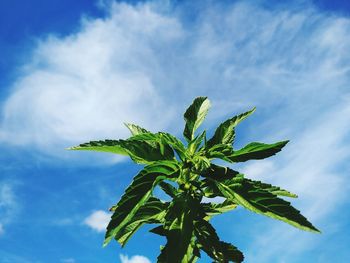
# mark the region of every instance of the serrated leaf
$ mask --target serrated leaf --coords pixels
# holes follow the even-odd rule
[[[172,202],[169,208],[165,217],[166,221],[164,225],[165,233],[167,240],[167,242],[165,246],[162,250],[157,262],[162,263],[175,262],[188,263],[187,253],[191,242],[193,231],[193,223],[199,207],[199,202],[188,195],[183,194],[175,197]]]
[[[148,133],[149,131],[137,125],[128,123],[124,123],[124,124],[130,131],[132,135],[136,135],[144,133]]]
[[[233,148],[231,145],[223,144],[218,144],[211,147],[211,148],[207,150],[205,154],[207,158],[212,159],[221,159],[228,162],[232,162],[229,158],[233,153]]]
[[[200,135],[196,136],[190,143],[189,141],[188,148],[191,156],[192,155],[198,150],[198,149],[202,143],[206,136],[206,131],[203,131]]]
[[[235,127],[242,121],[254,112],[256,108],[255,107],[251,110],[246,112],[239,115],[233,117],[220,124],[216,130],[213,137],[207,142],[207,147],[211,147],[217,144],[232,144],[234,140],[235,136]]]
[[[238,172],[231,169],[213,164],[211,164],[210,168],[205,171],[202,175],[205,179],[201,181],[203,191],[206,197],[212,198],[215,197],[219,196],[224,197],[217,185],[216,182],[219,181],[232,187],[237,186],[239,186],[241,182],[243,179],[243,175]]]
[[[91,141],[86,143],[80,144],[80,145],[68,148],[68,150],[85,150],[102,152],[106,152],[124,155],[129,155],[128,151],[124,148],[120,141],[121,140],[102,140],[98,141]]]
[[[179,156],[181,160],[184,160],[186,156],[186,149],[182,142],[174,136],[168,133],[161,132],[155,133],[151,133],[147,132],[149,133],[144,133],[136,135],[130,138],[129,139],[129,140],[133,140],[144,141],[150,143],[163,145],[167,147],[170,146],[174,149]]]
[[[228,262],[230,261],[238,263],[243,262],[244,258],[242,253],[236,247],[231,244],[220,241],[220,240],[215,230],[210,223],[204,220],[200,220],[195,222],[195,234],[197,238],[198,243],[201,245],[201,249],[206,252],[208,256],[215,260],[217,262]]]
[[[269,192],[275,195],[280,196],[284,196],[293,198],[297,198],[298,196],[295,194],[288,191],[277,186],[274,186],[270,184],[265,183],[258,181],[247,179],[243,179],[247,181],[248,181],[254,185],[255,187]]]
[[[140,137],[145,134],[141,134],[132,137],[127,140],[114,140],[96,141],[92,141],[88,143],[81,144],[77,146],[69,148],[71,150],[78,150],[97,151],[114,153],[118,154],[129,155],[131,159],[138,163],[142,163],[147,164],[151,162],[162,160],[172,160],[174,157],[174,153],[169,145],[158,144],[156,143],[151,144],[146,141],[140,140],[135,139],[136,136]]]
[[[120,231],[115,234],[115,238],[123,247],[130,238],[142,225],[146,223],[151,224],[158,223],[162,223],[169,203],[165,203],[154,197],[150,197],[146,203],[142,206],[140,208],[136,213],[124,227],[120,229]]]
[[[127,189],[116,206],[110,222],[107,228],[104,244],[104,246],[108,244],[112,238],[116,236],[118,232],[130,222],[137,212],[149,199],[154,188],[160,181],[176,176],[179,169],[177,162],[173,161],[160,161],[145,167],[138,175],[134,177],[133,181]]]
[[[158,226],[149,230],[149,232],[162,236],[166,236],[166,231],[163,226],[164,225],[159,225],[161,226]]]
[[[186,140],[189,142],[193,140],[195,131],[200,125],[204,120],[210,107],[210,101],[206,98],[208,97],[197,97],[189,107],[186,111],[184,115],[184,118],[186,122],[185,127],[183,134]]]
[[[226,182],[214,181],[224,197],[254,212],[276,219],[280,220],[300,229],[315,232],[319,232],[303,215],[288,202],[278,197],[272,193],[260,188],[252,182],[248,180],[244,180],[239,181],[237,177],[232,179],[232,183],[225,181]]]
[[[177,195],[178,192],[176,188],[170,184],[163,181],[158,184],[161,189],[168,195],[173,198]]]
[[[232,210],[236,208],[237,206],[237,204],[231,201],[226,199],[223,203],[217,203],[219,204],[213,203],[202,203],[201,206],[203,210],[206,214],[208,218],[208,219],[213,216],[216,215],[218,215]]]
[[[241,149],[233,152],[234,153],[229,156],[226,157],[231,160],[233,162],[243,162],[249,160],[258,159],[262,159],[267,158],[274,155],[280,151],[289,141],[287,140],[288,141],[283,141],[271,144],[267,144],[256,142],[254,142],[250,143]]]

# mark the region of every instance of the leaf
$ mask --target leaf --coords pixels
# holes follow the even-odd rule
[[[161,132],[155,133],[151,133],[147,133],[139,134],[134,136],[128,139],[131,140],[144,141],[150,143],[163,145],[167,147],[170,146],[174,149],[179,156],[181,160],[184,160],[186,156],[186,149],[182,142],[174,136],[168,133]]]
[[[206,98],[208,97],[197,97],[189,107],[186,111],[184,115],[184,118],[186,122],[185,127],[183,134],[186,140],[189,142],[193,140],[195,131],[200,125],[204,120],[210,107],[210,101]]]
[[[216,130],[213,137],[207,142],[208,147],[211,147],[217,144],[232,144],[234,140],[235,136],[235,132],[234,128],[242,121],[254,112],[256,108],[255,107],[251,110],[246,112],[239,115],[233,117],[220,124]]]
[[[259,185],[249,180],[242,179],[240,182],[236,176],[231,183],[229,180],[223,182],[217,181],[215,182],[222,195],[228,199],[254,212],[276,219],[280,220],[300,229],[315,232],[319,232],[303,215],[288,202],[279,198],[274,194],[259,187]]]
[[[144,133],[147,133],[150,132],[145,129],[139,126],[134,124],[124,123],[124,124],[130,131],[132,135],[136,135]]]
[[[196,136],[190,143],[189,141],[188,147],[190,154],[193,155],[197,150],[202,143],[206,136],[206,131],[203,131],[200,135]]]
[[[248,181],[254,185],[255,187],[269,192],[275,195],[280,196],[284,196],[293,198],[297,198],[298,196],[295,194],[281,188],[276,186],[258,181],[256,181],[248,179],[243,179],[247,181]]]
[[[161,132],[162,139],[172,147],[178,155],[182,161],[185,160],[186,156],[186,149],[182,142],[179,139],[172,135],[168,133]]]
[[[118,203],[115,207],[115,210],[111,220],[108,225],[104,243],[104,246],[108,244],[112,238],[114,238],[120,230],[130,223],[130,222],[137,212],[149,199],[154,188],[160,181],[176,176],[179,170],[178,162],[172,161],[160,161],[145,167],[138,175],[134,177],[133,181],[129,187],[128,187]]]
[[[88,143],[81,144],[77,146],[69,148],[71,150],[80,150],[97,151],[114,153],[126,155],[129,155],[131,159],[138,163],[143,163],[147,164],[151,162],[162,160],[171,160],[174,158],[174,154],[170,146],[158,144],[157,143],[151,144],[145,141],[135,139],[136,135],[127,140],[114,140],[96,141],[92,141]]]
[[[231,145],[223,144],[218,144],[216,145],[215,145],[208,150],[207,150],[205,154],[207,158],[212,159],[217,159],[215,158],[221,159],[228,162],[232,162],[229,158],[233,153],[233,148]]]
[[[206,252],[208,256],[215,260],[217,262],[228,262],[230,261],[239,263],[243,262],[244,258],[243,254],[236,247],[231,244],[220,241],[220,240],[215,230],[210,223],[204,220],[200,220],[195,222],[195,234],[197,238],[198,243],[202,246],[201,249]]]
[[[150,230],[149,231],[149,232],[162,236],[166,236],[166,231],[163,226],[164,225],[159,225],[161,226],[158,226]]]
[[[99,141],[91,141],[87,143],[80,144],[80,145],[68,148],[66,149],[71,150],[86,150],[93,151],[106,152],[124,155],[129,155],[128,151],[122,146],[120,140],[103,140]]]
[[[193,223],[199,207],[199,201],[194,199],[190,195],[184,194],[182,195],[176,196],[173,200],[165,217],[166,221],[164,225],[165,233],[167,240],[167,242],[165,246],[162,250],[157,262],[162,263],[174,262],[188,263],[187,254],[188,250],[191,245],[191,242],[193,230]]]
[[[218,196],[225,197],[220,190],[217,185],[217,182],[221,182],[224,184],[230,185],[232,187],[240,186],[241,183],[243,179],[243,175],[238,172],[231,169],[213,164],[211,164],[210,168],[205,171],[206,172],[201,175],[206,178],[202,182],[201,180],[202,187],[206,197],[212,198]]]
[[[257,142],[253,142],[247,145],[243,148],[234,152],[234,153],[226,157],[229,159],[233,162],[243,162],[248,160],[257,159],[263,159],[274,155],[280,151],[289,141],[287,140],[288,141],[283,141],[272,144],[266,144]]]
[[[170,184],[163,181],[159,183],[159,187],[167,194],[171,197],[173,198],[175,197],[177,193],[177,189],[173,186]]]
[[[209,218],[215,215],[218,215],[232,210],[236,208],[237,206],[237,204],[231,201],[226,199],[223,203],[215,204],[217,203],[202,203],[201,205],[202,209],[206,214]]]
[[[166,210],[169,204],[162,202],[158,199],[153,197],[150,197],[147,202],[143,205],[123,228],[121,228],[119,232],[115,233],[115,238],[123,247],[130,238],[143,224],[147,223],[151,224],[156,223],[161,223],[163,220],[166,213]]]

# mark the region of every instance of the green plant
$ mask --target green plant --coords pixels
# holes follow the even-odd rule
[[[89,150],[115,153],[129,156],[134,162],[146,165],[133,180],[118,203],[110,209],[114,212],[107,228],[104,245],[108,244],[114,237],[123,247],[132,235],[144,224],[159,224],[150,231],[164,237],[168,240],[158,257],[158,262],[176,263],[181,262],[196,262],[202,250],[216,262],[243,262],[243,254],[233,245],[220,240],[214,228],[209,222],[213,216],[235,209],[239,205],[256,213],[278,219],[300,229],[315,232],[320,232],[297,210],[278,196],[297,197],[296,195],[279,187],[245,178],[244,175],[227,167],[222,167],[211,162],[215,159],[220,159],[231,163],[242,162],[253,159],[261,159],[269,157],[277,153],[286,145],[288,141],[283,141],[272,144],[253,142],[239,150],[234,150],[232,145],[234,141],[236,125],[254,112],[255,108],[249,111],[231,118],[220,124],[211,138],[207,140],[205,131],[195,136],[196,130],[204,120],[210,106],[209,100],[205,97],[197,97],[186,111],[184,117],[186,122],[183,134],[187,143],[187,147],[176,137],[164,132],[152,133],[136,125],[126,124],[133,136],[125,140],[116,140],[94,141],[70,148],[74,150]],[[170,202],[163,202],[152,194],[155,187],[159,187],[172,198]],[[212,198],[217,196],[225,198],[222,203],[202,203],[202,197]]]

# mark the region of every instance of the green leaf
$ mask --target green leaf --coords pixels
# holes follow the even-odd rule
[[[220,240],[215,230],[210,223],[204,220],[200,220],[195,222],[195,234],[197,238],[198,243],[202,246],[201,249],[206,252],[208,256],[215,260],[217,262],[228,262],[230,261],[239,263],[243,262],[244,258],[243,254],[236,247],[231,244],[220,241]]]
[[[197,136],[190,142],[189,141],[188,148],[191,156],[192,155],[198,150],[198,149],[202,143],[206,136],[206,131],[203,131],[202,134],[201,134]]]
[[[162,236],[166,236],[166,232],[168,232],[164,229],[163,225],[159,225],[161,226],[158,226],[150,230],[149,231],[149,232]]]
[[[147,223],[151,224],[158,223],[162,223],[169,203],[165,203],[154,197],[150,197],[146,203],[142,206],[140,208],[135,214],[127,223],[124,227],[119,230],[119,232],[115,233],[115,238],[123,247],[130,238],[143,224]]]
[[[131,159],[138,163],[143,163],[147,164],[151,162],[162,160],[172,160],[174,157],[174,153],[170,147],[170,146],[159,143],[154,143],[152,144],[138,138],[144,134],[134,136],[127,140],[114,140],[96,141],[92,141],[88,143],[81,144],[77,146],[69,148],[71,150],[80,150],[97,151],[114,153],[118,154],[129,155]]]
[[[121,199],[115,207],[115,210],[111,220],[107,228],[104,244],[104,246],[108,244],[112,238],[114,238],[120,230],[124,228],[132,219],[141,207],[148,201],[155,186],[161,181],[176,176],[179,170],[178,162],[172,161],[160,161],[145,167],[138,175],[134,177],[133,181],[127,189]]]
[[[86,143],[80,144],[80,145],[68,148],[68,150],[86,150],[93,151],[106,152],[124,155],[129,155],[128,151],[123,147],[120,141],[120,140],[103,140],[99,141],[93,141]]]
[[[232,210],[236,208],[237,206],[237,204],[231,201],[226,199],[223,203],[217,203],[219,204],[213,203],[202,203],[201,206],[203,211],[207,214],[208,218],[208,219],[215,215],[218,215]]]
[[[281,188],[276,186],[258,181],[256,181],[248,179],[243,179],[247,181],[248,181],[252,184],[257,188],[267,191],[275,195],[280,196],[284,196],[293,198],[297,198],[298,196],[295,194]]]
[[[186,122],[185,128],[183,134],[185,138],[188,142],[192,141],[194,138],[194,133],[195,131],[200,125],[204,120],[210,107],[210,101],[206,98],[208,97],[197,97],[189,107],[186,111],[184,115],[184,118]]]
[[[289,141],[287,140],[288,141],[283,141],[272,144],[266,144],[257,142],[253,142],[247,145],[243,148],[234,152],[232,155],[226,157],[229,159],[233,162],[243,162],[248,160],[257,159],[263,159],[274,155],[280,151]]]
[[[168,195],[173,198],[177,195],[177,191],[178,192],[176,188],[170,184],[163,181],[159,183],[159,187]]]
[[[147,132],[149,133],[138,134],[128,139],[130,140],[145,141],[152,145],[156,144],[163,145],[163,147],[167,147],[171,146],[176,152],[179,156],[181,160],[184,160],[186,156],[186,149],[182,142],[174,136],[168,133],[161,132],[155,133],[151,133]]]
[[[182,161],[186,159],[186,149],[182,142],[179,139],[172,135],[168,133],[161,132],[162,139],[172,147],[178,155]]]
[[[144,133],[147,133],[150,132],[145,129],[139,126],[134,124],[124,123],[124,124],[130,131],[132,135],[136,135]]]
[[[233,117],[220,124],[216,130],[213,137],[207,142],[208,147],[211,147],[217,144],[232,144],[234,140],[235,136],[235,127],[242,121],[254,112],[256,108],[255,107],[251,110],[246,112],[239,115]]]
[[[199,207],[199,201],[194,199],[189,195],[184,194],[175,197],[170,206],[165,217],[166,222],[164,226],[167,242],[165,246],[162,250],[157,262],[162,263],[174,262],[188,263],[187,253],[190,248],[193,230],[193,223]]]
[[[201,181],[203,191],[206,197],[212,198],[218,196],[225,197],[221,192],[217,185],[217,182],[221,182],[221,183],[229,185],[232,187],[240,186],[241,183],[243,179],[243,175],[238,172],[231,169],[213,164],[211,164],[210,168],[205,171],[202,175],[205,179]]]
[[[240,180],[238,176],[229,181],[222,181],[224,182],[217,181],[215,182],[218,188],[224,197],[254,212],[276,219],[280,220],[300,229],[318,233],[320,231],[314,227],[298,210],[291,206],[291,203],[279,198],[274,194],[261,188],[259,184],[248,180],[242,179]]]
[[[228,162],[232,162],[231,161],[229,158],[233,153],[233,148],[231,145],[223,144],[218,144],[213,146],[208,150],[207,150],[205,154],[207,158],[212,159],[217,159],[215,158],[221,159]]]

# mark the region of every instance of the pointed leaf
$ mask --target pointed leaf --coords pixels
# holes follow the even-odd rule
[[[188,263],[187,256],[188,249],[190,249],[193,230],[193,223],[199,207],[199,202],[188,195],[184,195],[176,196],[172,202],[167,213],[165,218],[166,222],[164,226],[167,242],[160,255],[158,258],[158,262],[175,262]]]
[[[204,212],[207,214],[209,218],[215,215],[218,215],[232,210],[236,208],[237,206],[237,204],[229,200],[226,200],[222,203],[217,203],[219,204],[213,203],[202,203],[201,206]]]
[[[283,141],[272,144],[267,144],[256,142],[251,143],[247,145],[243,148],[234,152],[232,155],[226,157],[229,159],[233,162],[244,162],[248,160],[257,159],[263,159],[271,156],[274,155],[280,151],[289,141],[287,140],[288,141]]]
[[[222,242],[219,238],[215,230],[210,223],[204,220],[200,220],[195,222],[195,234],[197,238],[198,242],[202,247],[200,248],[203,250],[213,259],[217,262],[228,262],[230,261],[239,263],[242,262],[244,258],[242,253],[234,246],[228,243]]]
[[[142,225],[146,223],[150,224],[157,223],[161,223],[163,222],[167,207],[168,207],[169,203],[165,203],[154,197],[150,197],[150,199],[142,206],[140,208],[136,213],[124,227],[120,229],[120,231],[115,234],[115,238],[123,247],[130,238]]]
[[[185,128],[183,133],[185,138],[189,142],[193,140],[195,131],[200,125],[204,120],[206,116],[210,106],[210,103],[207,97],[197,97],[189,107],[186,111],[184,115],[184,118],[186,122]]]
[[[206,131],[203,131],[200,135],[196,136],[190,143],[189,141],[188,148],[191,155],[195,153],[198,149],[202,143],[204,139],[206,136]]]
[[[138,163],[148,163],[160,160],[171,160],[174,158],[174,154],[170,146],[156,143],[151,144],[145,141],[135,139],[136,135],[127,140],[114,140],[96,141],[92,141],[88,143],[81,144],[77,146],[69,148],[71,150],[80,150],[97,151],[114,153],[126,155],[129,155],[131,159]],[[136,136],[141,136],[140,134]]]
[[[145,129],[139,126],[134,124],[124,123],[124,124],[130,131],[132,135],[136,135],[144,133],[147,133],[150,132]]]
[[[233,153],[233,148],[231,145],[223,144],[218,144],[213,146],[208,150],[207,150],[205,154],[207,158],[212,159],[217,159],[215,158],[221,159],[228,162],[232,162],[229,158]]]
[[[115,208],[115,210],[111,220],[107,228],[104,244],[104,246],[108,244],[112,238],[114,238],[119,231],[129,223],[140,208],[148,201],[155,186],[161,181],[174,176],[178,173],[179,167],[175,161],[160,161],[145,167],[138,175],[134,177],[132,184],[128,187]]]
[[[100,141],[91,141],[87,143],[80,144],[80,145],[68,148],[68,150],[86,150],[93,151],[106,152],[124,155],[129,155],[128,151],[123,147],[121,142],[119,141],[121,140],[102,140]]]
[[[177,195],[177,191],[178,192],[176,188],[170,184],[163,181],[158,184],[161,189],[168,195],[173,198]]]
[[[242,121],[254,112],[256,108],[255,107],[251,110],[246,112],[239,115],[233,117],[220,124],[216,130],[213,137],[207,142],[208,147],[211,147],[217,144],[232,144],[234,140],[235,136],[235,127]]]
[[[164,145],[164,147],[168,147],[171,146],[176,152],[179,156],[181,160],[184,160],[186,155],[186,149],[182,142],[174,136],[168,133],[161,132],[155,133],[151,133],[147,132],[149,133],[138,134],[128,139],[131,140],[144,141],[151,144],[155,144]]]
[[[314,227],[298,210],[291,206],[291,203],[279,198],[274,194],[260,188],[258,184],[256,185],[252,181],[244,179],[240,181],[238,176],[229,181],[222,182],[218,181],[214,181],[221,192],[223,196],[244,207],[254,212],[276,219],[283,221],[295,227],[312,232],[319,232],[319,230]]]
[[[284,196],[293,198],[297,198],[298,197],[297,195],[279,187],[271,185],[272,184],[263,183],[263,182],[246,179],[243,179],[247,181],[248,181],[254,185],[255,187],[269,192],[275,195],[280,196]]]

